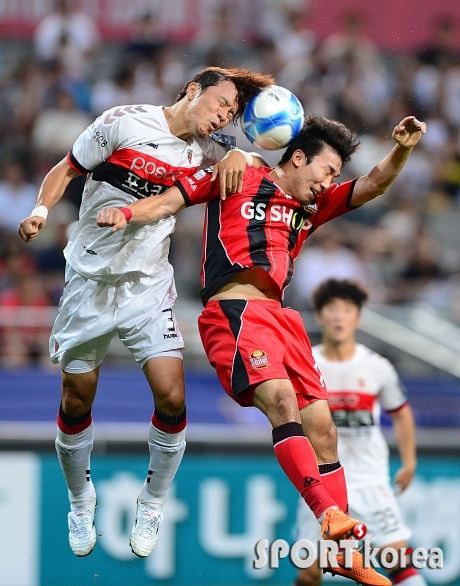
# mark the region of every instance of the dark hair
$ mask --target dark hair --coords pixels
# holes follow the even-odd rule
[[[313,292],[312,297],[314,310],[318,312],[326,305],[334,299],[341,299],[350,301],[357,306],[359,311],[368,298],[368,295],[364,288],[358,283],[351,280],[346,280],[328,279],[320,284]]]
[[[262,89],[275,83],[272,76],[255,73],[245,69],[238,68],[228,69],[224,69],[217,67],[208,67],[197,74],[183,87],[176,98],[176,102],[180,101],[186,94],[187,89],[190,83],[194,82],[198,84],[200,88],[200,95],[208,87],[215,86],[224,81],[230,81],[236,86],[237,92],[237,100],[238,108],[233,119],[234,122],[241,116],[248,101]]]
[[[303,151],[309,164],[313,157],[321,153],[325,146],[329,146],[339,154],[343,165],[349,161],[354,152],[358,149],[360,142],[354,134],[343,124],[337,121],[327,119],[321,116],[311,115],[306,118],[303,127],[299,134],[290,144],[277,164],[281,165],[289,161],[295,151],[299,149]]]

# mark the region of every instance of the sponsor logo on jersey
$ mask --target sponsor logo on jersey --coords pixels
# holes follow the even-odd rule
[[[302,230],[309,230],[313,224],[305,217],[305,213],[300,209],[294,210],[288,207],[276,204],[270,206],[266,203],[262,202],[256,203],[252,201],[246,201],[241,206],[241,214],[243,218],[250,220],[256,220],[265,221],[267,217],[272,222],[281,222],[292,228],[299,233]]]
[[[269,362],[266,353],[262,350],[256,350],[251,353],[250,358],[249,356],[251,365],[254,369],[262,369],[268,367],[270,363]]]
[[[108,141],[100,131],[98,131],[94,123],[92,123],[90,127],[93,133],[92,135],[92,139],[96,142],[103,148],[108,145]]]

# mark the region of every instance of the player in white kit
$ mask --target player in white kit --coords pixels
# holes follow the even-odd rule
[[[391,484],[389,469],[389,449],[380,427],[380,416],[382,408],[390,415],[402,464],[394,479],[398,495],[409,486],[416,469],[415,427],[411,410],[395,369],[389,361],[355,340],[355,333],[360,321],[360,310],[367,298],[367,293],[354,281],[329,279],[318,286],[312,297],[317,319],[322,328],[323,344],[313,347],[313,354],[328,389],[328,400],[333,419],[338,431],[338,445],[339,457],[345,471],[350,515],[363,520],[371,537],[371,546],[378,548],[390,547],[398,551],[405,548],[412,531],[404,524]],[[297,537],[317,542],[321,537],[317,521],[302,499],[298,505]],[[406,568],[395,567],[387,570],[394,584],[409,586],[427,586],[424,579],[409,562]],[[299,571],[296,586],[318,586],[321,582],[321,571],[316,562],[310,567]]]
[[[135,225],[115,234],[108,228],[97,227],[97,211],[108,206],[124,206],[143,198],[158,195],[173,185],[177,178],[194,174],[199,168],[224,159],[217,168],[222,194],[240,189],[246,164],[263,165],[256,157],[238,150],[227,151],[222,145],[234,146],[234,138],[219,132],[242,114],[246,102],[262,88],[273,83],[273,78],[239,69],[206,68],[187,83],[172,106],[128,105],[113,108],[105,112],[80,135],[69,154],[50,171],[43,181],[34,210],[20,225],[19,234],[26,242],[32,240],[45,225],[48,211],[62,196],[71,179],[81,174],[87,175],[78,222],[64,251],[67,262],[64,291],[59,312],[50,337],[51,360],[62,365],[62,398],[58,414],[56,448],[68,488],[71,511],[68,516],[70,546],[76,556],[89,555],[97,542],[94,522],[96,495],[90,476],[90,459],[93,443],[92,405],[95,397],[100,367],[112,338],[117,334],[143,370],[154,396],[154,409],[148,433],[150,460],[147,476],[138,499],[136,520],[130,535],[130,545],[133,552],[142,557],[148,556],[156,545],[164,501],[184,453],[186,420],[184,379],[182,355],[183,341],[172,310],[176,296],[172,266],[168,263],[169,236],[174,230],[175,218],[171,217],[147,226]]]

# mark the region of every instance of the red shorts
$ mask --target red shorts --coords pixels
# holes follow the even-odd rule
[[[300,314],[293,309],[281,307],[280,303],[273,301],[232,299],[209,302],[198,319],[199,330],[204,348],[210,363],[216,370],[219,379],[227,394],[242,406],[252,406],[255,388],[263,382],[274,379],[287,379],[291,381],[296,392],[299,410],[317,399],[327,399],[327,390],[313,357],[311,347]]]

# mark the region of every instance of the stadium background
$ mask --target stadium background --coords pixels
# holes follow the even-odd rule
[[[61,203],[53,209],[41,237],[26,247],[16,235],[17,223],[31,211],[43,175],[67,152],[76,136],[97,115],[111,105],[148,102],[169,105],[184,82],[205,65],[242,66],[274,74],[278,83],[294,91],[308,111],[340,119],[362,136],[364,149],[342,175],[344,179],[364,173],[388,150],[390,129],[406,114],[414,114],[428,123],[428,132],[394,187],[378,202],[332,224],[309,242],[289,291],[289,302],[302,311],[313,343],[320,337],[309,307],[309,292],[319,280],[331,275],[361,279],[371,291],[359,339],[394,361],[405,383],[418,425],[420,465],[413,485],[400,501],[414,534],[412,546],[444,548],[444,569],[425,574],[431,584],[460,584],[460,291],[459,287],[460,245],[460,6],[457,0],[412,0],[369,3],[364,0],[167,0],[90,0],[70,2],[72,10],[80,14],[65,31],[46,18],[59,5],[51,0],[0,0],[0,586],[176,585],[221,584],[292,584],[295,571],[287,559],[273,572],[251,569],[255,542],[262,537],[291,539],[297,498],[272,457],[269,429],[255,410],[240,410],[227,400],[205,361],[196,329],[200,239],[202,210],[189,210],[180,217],[170,252],[180,295],[177,312],[187,344],[186,357],[189,422],[188,449],[168,502],[169,509],[157,549],[147,561],[136,558],[128,550],[127,537],[146,463],[146,429],[152,406],[148,387],[122,346],[114,343],[103,369],[95,407],[96,441],[92,470],[99,497],[97,528],[101,536],[94,554],[84,559],[73,558],[67,543],[65,486],[53,449],[60,372],[47,359],[47,339],[63,283],[62,247],[68,230],[77,215],[82,183],[75,179]],[[263,153],[275,164],[277,153]],[[384,419],[391,446],[395,443]]]

